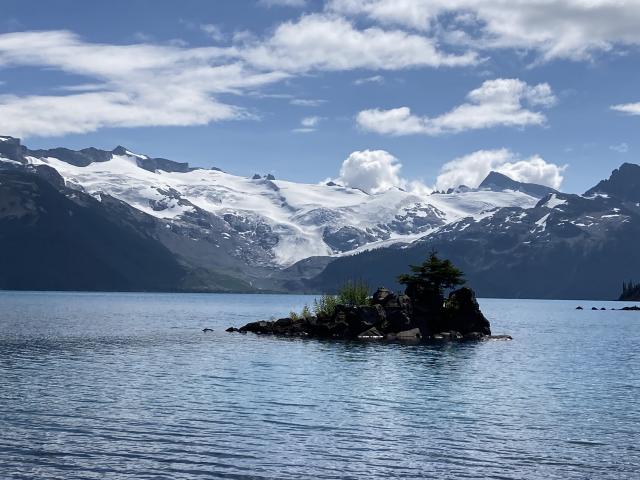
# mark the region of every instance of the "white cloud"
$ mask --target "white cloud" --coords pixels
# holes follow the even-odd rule
[[[472,65],[478,62],[477,57],[472,51],[458,55],[440,52],[432,39],[400,30],[385,30],[375,27],[359,30],[352,23],[341,17],[319,14],[304,15],[296,22],[287,22],[280,24],[269,38],[246,45],[241,49],[237,50],[237,54],[250,64],[260,68],[283,70],[290,72],[304,72],[312,70],[338,71],[362,68],[382,70],[394,70],[415,67],[450,67]]]
[[[29,66],[54,69],[89,78],[92,82],[65,88],[74,93],[65,95],[0,96],[0,131],[17,136],[51,136],[94,131],[105,127],[173,126],[202,125],[216,121],[251,117],[244,109],[220,102],[214,97],[224,93],[238,94],[287,78],[288,74],[275,71],[258,72],[237,61],[229,61],[221,48],[187,48],[141,44],[129,45],[110,45],[85,43],[69,31],[25,32],[0,35],[0,66]],[[91,93],[81,92],[85,85],[91,85]]]
[[[559,190],[563,180],[563,173],[567,166],[561,166],[547,162],[541,157],[537,155],[524,159],[507,149],[500,149],[496,150],[480,150],[453,160],[443,165],[437,178],[435,187],[438,191],[463,185],[474,188],[478,186],[491,171],[499,172],[517,181],[545,185]]]
[[[217,25],[213,24],[203,24],[199,27],[204,33],[216,42],[220,42],[224,41],[226,37],[221,27]]]
[[[325,101],[327,100],[317,99],[296,99],[298,98],[290,100],[290,104],[295,106],[306,107],[317,107],[327,102]]]
[[[452,55],[438,51],[432,39],[398,30],[374,28],[360,30],[347,20],[329,14],[304,15],[296,21],[281,24],[263,40],[251,35],[233,35],[232,45],[224,47],[190,47],[183,45],[158,45],[143,43],[124,45],[88,43],[69,31],[39,31],[0,34],[0,68],[27,67],[58,70],[70,74],[85,77],[77,87],[65,85],[67,95],[1,96],[0,101],[0,131],[17,136],[54,135],[89,132],[104,127],[125,127],[189,125],[203,125],[215,121],[252,117],[245,110],[218,100],[221,94],[247,95],[266,85],[315,70],[349,70],[363,68],[390,70],[417,67],[459,66],[476,63],[476,56],[472,53]],[[214,38],[223,39],[221,29],[215,25],[198,26]],[[90,117],[83,111],[89,104],[95,109]],[[293,104],[311,106],[312,100],[301,100]],[[92,85],[91,91],[84,91],[84,85]]]
[[[319,124],[324,118],[317,116],[309,116],[311,117],[306,117],[302,119],[300,123],[301,127],[297,128],[292,131],[295,133],[310,133],[316,131]]]
[[[301,120],[301,122],[302,126],[311,128],[312,127],[316,127],[321,120],[321,118],[317,116],[312,116],[310,117],[306,117]]]
[[[373,83],[374,84],[383,84],[385,80],[383,76],[379,75],[374,75],[376,76],[373,76],[357,79],[353,82],[355,86],[356,85],[360,85]]]
[[[408,182],[399,175],[402,166],[396,158],[388,152],[381,150],[365,150],[352,152],[341,166],[339,177],[333,181],[337,183],[354,188],[358,188],[368,193],[374,194],[385,191],[392,187],[405,188]]]
[[[636,103],[632,103],[615,105],[611,107],[611,109],[620,112],[625,113],[631,115],[640,115],[640,102]]]
[[[618,153],[628,153],[629,149],[629,145],[625,142],[615,145],[610,145],[609,149]]]
[[[259,0],[258,3],[263,6],[270,7],[278,6],[289,7],[303,7],[307,5],[307,0]]]
[[[467,95],[467,101],[444,114],[433,118],[414,115],[408,107],[403,107],[387,110],[374,109],[362,111],[356,117],[358,125],[365,130],[388,135],[408,135],[415,134],[434,135],[501,126],[522,127],[530,125],[543,125],[546,121],[545,114],[525,108],[524,104],[534,107],[548,107],[554,104],[556,100],[549,85],[545,83],[531,86],[518,79],[497,79],[487,81]]]
[[[352,15],[363,15],[377,22],[408,27],[438,36],[445,42],[464,45],[472,44],[476,48],[507,48],[524,49],[538,52],[541,60],[549,60],[559,58],[582,60],[591,58],[594,52],[607,52],[619,46],[640,46],[640,3],[636,0],[330,0],[327,9],[341,14]]]

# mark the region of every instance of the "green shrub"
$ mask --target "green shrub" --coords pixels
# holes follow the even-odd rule
[[[324,294],[319,299],[315,299],[314,302],[313,309],[316,316],[332,316],[335,312],[336,307],[339,303],[337,297],[333,295],[328,295]]]
[[[368,284],[362,281],[348,281],[339,289],[337,297],[338,297],[338,303],[349,306],[354,306],[369,305],[369,288]]]
[[[301,315],[304,319],[310,319],[312,316],[311,310],[310,310],[309,306],[305,304],[302,310]]]
[[[294,321],[296,321],[300,319],[300,315],[296,312],[292,310],[289,315],[289,318]]]

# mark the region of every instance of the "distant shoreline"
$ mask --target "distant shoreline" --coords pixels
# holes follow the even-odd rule
[[[30,289],[18,290],[0,289],[0,294],[7,293],[39,293],[98,294],[190,294],[188,295],[199,294],[207,295],[214,294],[245,295],[278,295],[301,296],[318,296],[323,294],[323,292],[292,292],[270,291],[257,291],[253,292],[239,291],[185,291],[163,290],[44,290]],[[601,302],[636,303],[640,303],[640,301],[612,299],[595,298],[531,298],[478,296],[479,299],[537,301],[541,300],[548,301]],[[591,309],[590,305],[584,309]]]

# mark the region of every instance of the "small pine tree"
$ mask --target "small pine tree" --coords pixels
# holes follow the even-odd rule
[[[442,260],[437,256],[437,252],[433,250],[425,261],[420,265],[409,265],[413,274],[405,274],[398,277],[398,281],[402,284],[406,285],[407,294],[412,297],[416,296],[426,296],[436,298],[440,298],[444,295],[444,291],[454,288],[465,283],[463,272],[454,266],[448,259]]]

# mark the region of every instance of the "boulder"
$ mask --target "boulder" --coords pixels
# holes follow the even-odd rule
[[[577,305],[576,310],[583,310],[583,307],[582,306],[578,306]]]
[[[371,328],[361,333],[357,336],[357,338],[362,339],[380,339],[384,338],[384,336],[379,330],[374,327]]]
[[[491,335],[490,323],[482,313],[473,291],[469,288],[463,287],[451,293],[445,305],[444,319],[449,331],[456,331],[463,335],[472,332],[479,332],[486,335]]]
[[[399,340],[418,340],[422,338],[422,334],[419,328],[415,328],[408,330],[399,332],[395,334],[395,338]]]
[[[387,289],[383,287],[381,287],[373,294],[372,299],[372,305],[385,305],[390,300],[396,297],[394,293]]]

